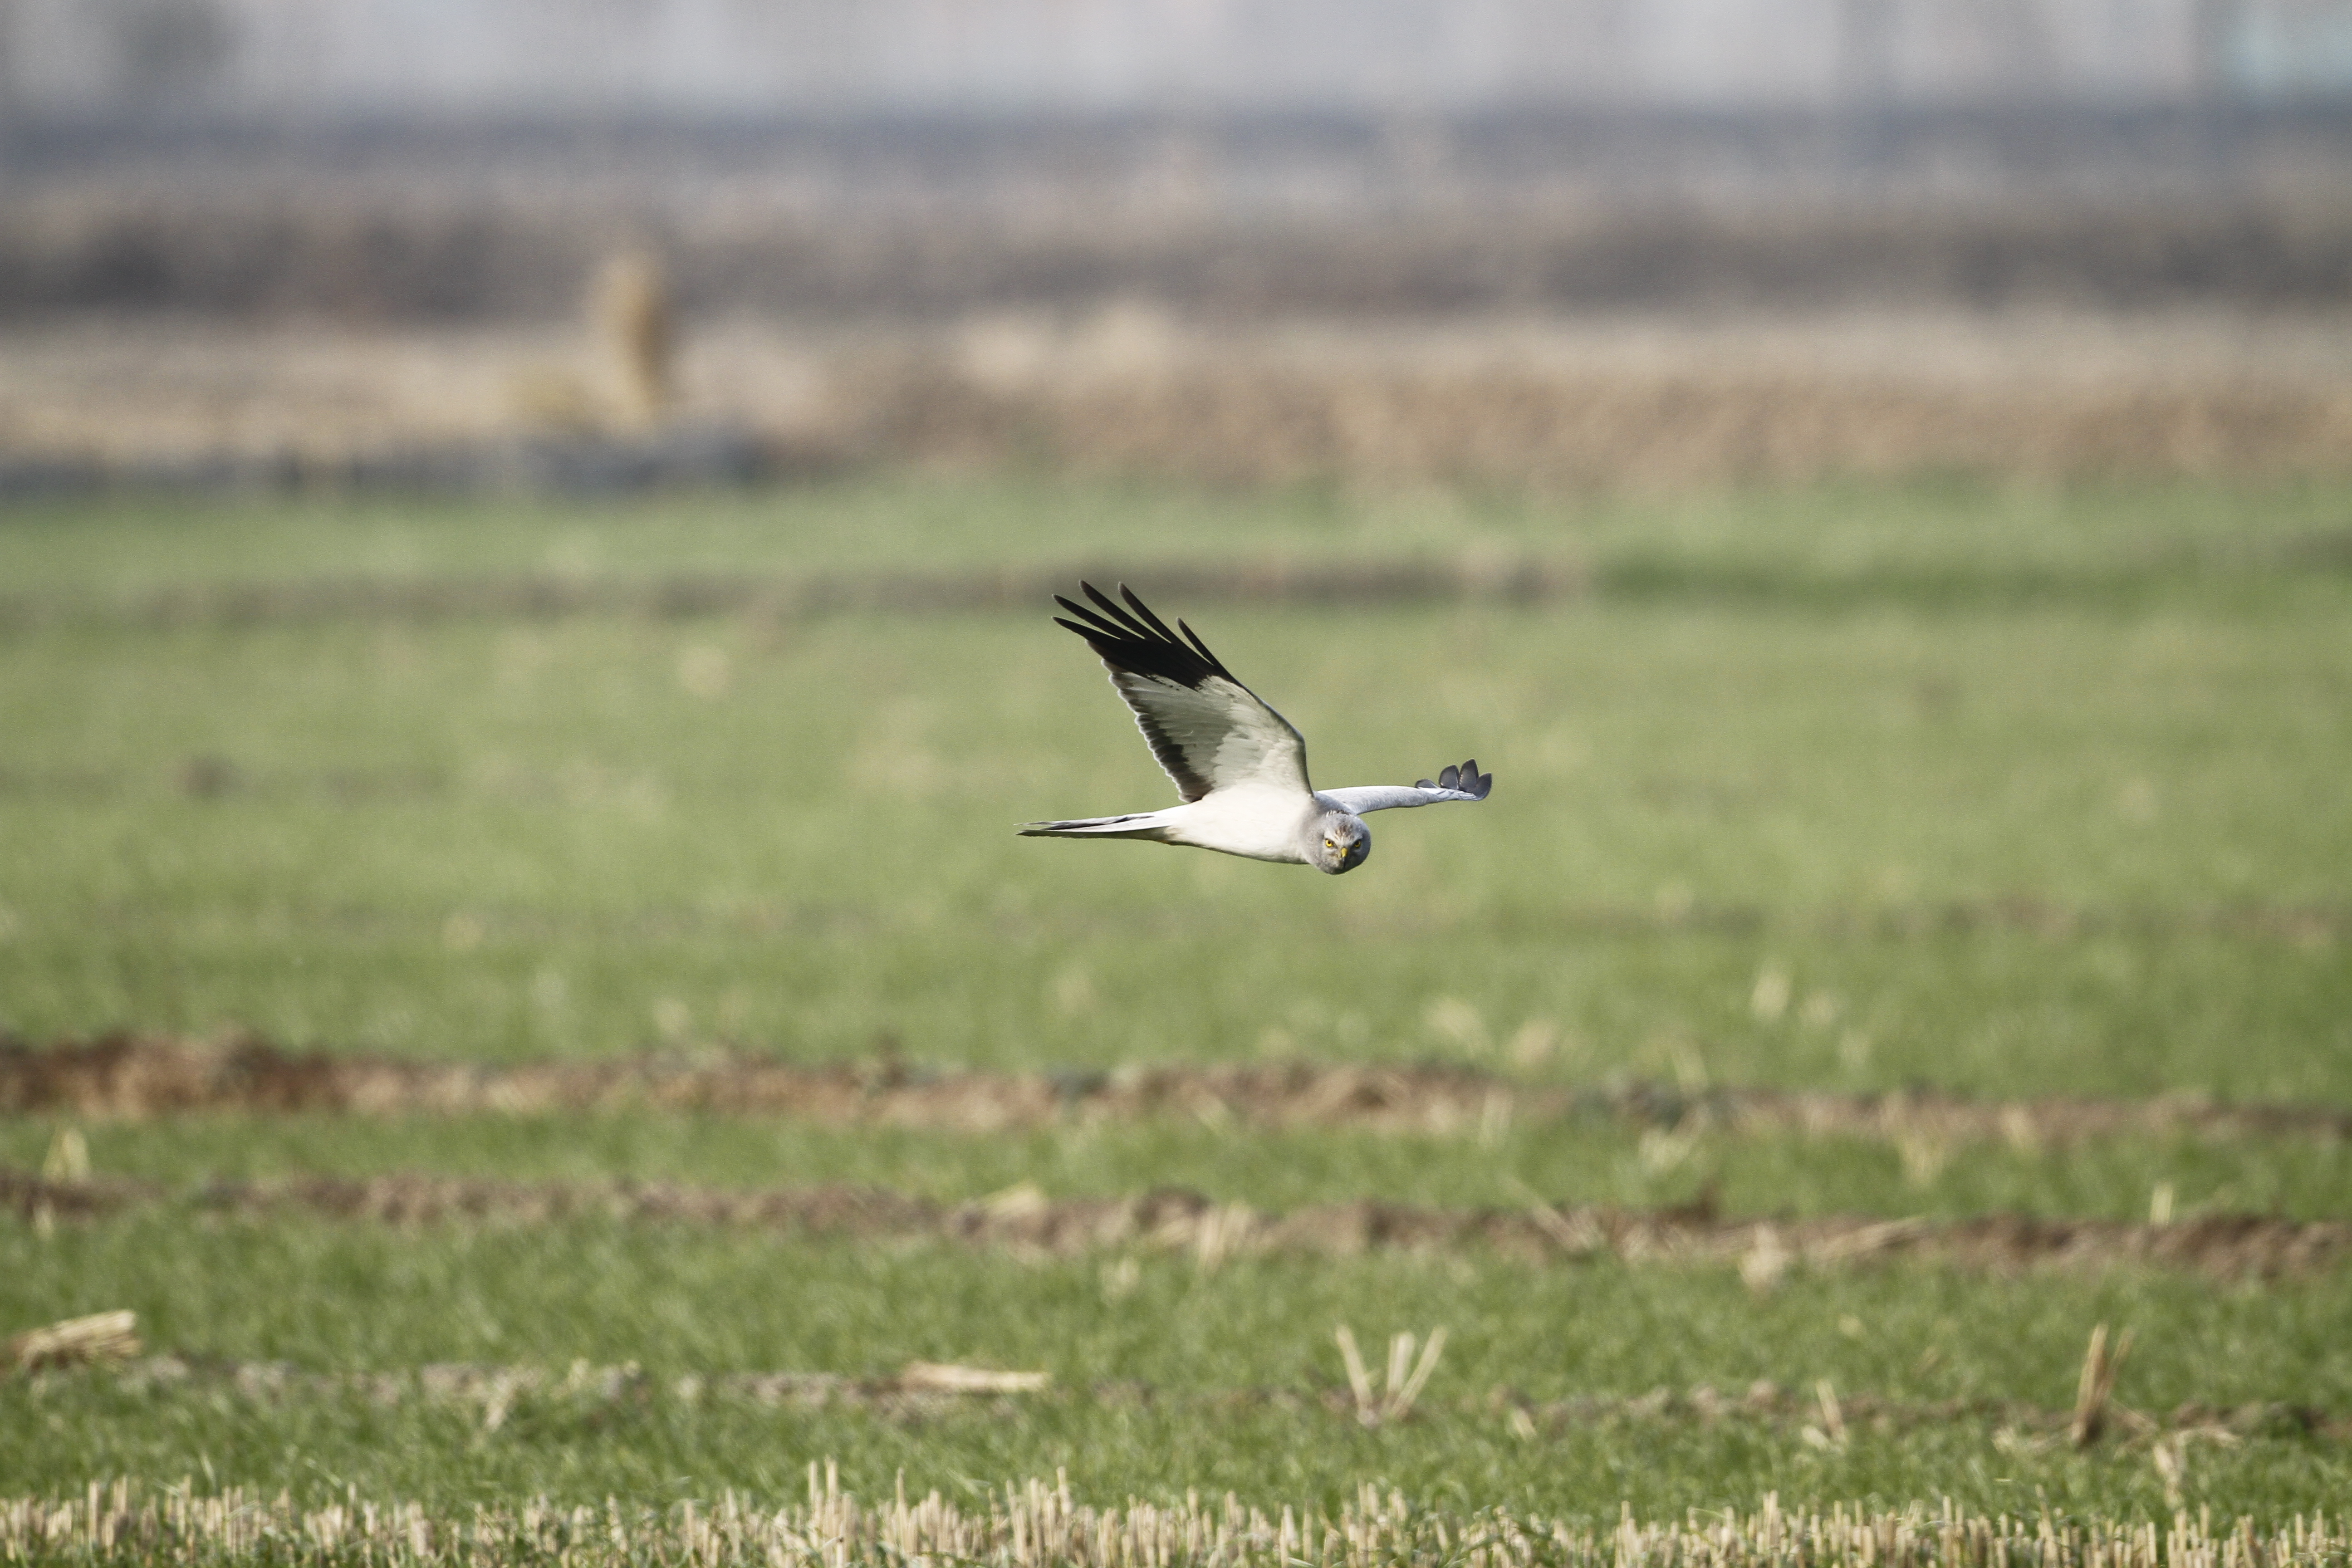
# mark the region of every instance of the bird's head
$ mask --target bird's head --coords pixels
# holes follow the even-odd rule
[[[1371,835],[1361,818],[1341,810],[1324,811],[1310,826],[1307,849],[1309,863],[1328,874],[1341,874],[1361,864],[1369,857]]]

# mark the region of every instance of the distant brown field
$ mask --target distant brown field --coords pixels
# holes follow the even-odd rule
[[[901,463],[970,468],[1002,465],[1236,485],[1297,482],[1654,489],[1941,471],[2043,477],[2263,477],[2352,471],[2352,315],[2336,309],[2268,314],[2212,308],[2136,313],[1930,310],[1588,315],[1528,314],[1368,322],[1302,318],[1221,324],[1127,303],[1078,313],[984,313],[932,324],[685,314],[668,416],[672,427],[740,430],[778,471]],[[376,328],[116,318],[22,325],[0,333],[0,458],[86,461],[106,470],[230,460],[302,472],[374,455],[462,452],[541,437],[642,440],[649,436],[624,353],[584,327]]]

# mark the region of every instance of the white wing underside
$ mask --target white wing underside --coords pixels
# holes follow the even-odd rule
[[[1310,795],[1303,737],[1281,715],[1241,684],[1221,675],[1210,676],[1192,688],[1157,675],[1121,669],[1112,671],[1111,681],[1134,714],[1155,755],[1187,804],[1223,791],[1303,797]]]
[[[1352,786],[1319,792],[1321,795],[1358,816],[1370,812],[1393,808],[1413,807],[1450,802],[1475,803],[1484,797],[1457,789],[1398,785]]]

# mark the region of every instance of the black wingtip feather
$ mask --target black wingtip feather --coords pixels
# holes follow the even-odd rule
[[[1074,621],[1056,617],[1055,622],[1076,634],[1113,669],[1151,676],[1195,688],[1213,676],[1233,678],[1202,641],[1185,626],[1182,640],[1125,584],[1118,586],[1133,613],[1090,583],[1081,582],[1082,592],[1100,609],[1090,609],[1057,594],[1055,602],[1077,618]]]
[[[1161,638],[1172,642],[1178,641],[1176,637],[1160,618],[1126,584],[1122,583],[1118,585],[1120,595],[1155,634]]]
[[[1057,595],[1056,602],[1087,625],[1091,631],[1081,635],[1100,635],[1115,638],[1130,635],[1127,628],[1095,611]]]
[[[1486,798],[1492,784],[1492,774],[1479,773],[1474,758],[1457,766],[1450,765],[1442,770],[1436,781],[1424,778],[1418,781],[1415,787],[1422,789],[1441,789],[1459,792],[1479,800]]]
[[[1129,635],[1148,636],[1146,628],[1115,601],[1091,584],[1082,581],[1081,589]]]

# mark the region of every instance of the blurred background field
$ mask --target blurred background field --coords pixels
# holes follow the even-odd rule
[[[1595,1523],[1788,1502],[2277,1522],[2340,1499],[2352,1470],[2352,15],[2324,2],[1369,6],[618,7],[555,28],[535,12],[127,0],[0,8],[0,1330],[130,1310],[141,1340],[6,1341],[0,1458],[13,1494],[71,1496],[97,1479],[472,1504],[782,1500],[824,1458],[867,1500],[1067,1474],[1083,1497],[1338,1508],[1370,1482],[1454,1518],[1497,1505]],[[1472,754],[1498,779],[1480,809],[1376,816],[1370,862],[1344,879],[1148,846],[1019,840],[1020,821],[1151,806],[1170,794],[1092,659],[1045,617],[1080,577],[1133,583],[1300,725],[1322,784],[1410,780]],[[1358,1386],[1333,1337],[1347,1323],[1374,1364]]]
[[[1166,789],[1089,662],[1031,611],[665,614],[643,604],[572,614],[290,602],[153,621],[111,563],[151,559],[152,511],[28,518],[10,530],[28,605],[58,609],[12,634],[10,814],[25,834],[9,892],[12,1025],[36,1039],[121,1026],[496,1059],[724,1039],[821,1060],[892,1047],[923,1061],[1017,1068],[1307,1054],[1408,1058],[1433,1051],[1544,1070],[2022,1092],[2130,1092],[2160,1069],[2168,1087],[2245,1098],[2340,1098],[2342,761],[2345,576],[2291,551],[2328,496],[2203,498],[2277,519],[2219,542],[2198,523],[2101,540],[2129,495],[2008,502],[1997,492],[1844,491],[1754,504],[1720,500],[1595,520],[1517,505],[1484,528],[1474,511],[972,485],[818,489],[772,500],[670,501],[610,513],[180,510],[173,553],[208,559],[178,581],[278,575],[308,554],[342,575],[429,584],[489,572],[483,535],[540,572],[560,552],[658,580],[666,562],[770,563],[921,561],[919,523],[863,531],[834,519],[945,514],[946,560],[970,555],[981,514],[999,563],[1073,551],[1105,564],[1215,548],[1246,563],[1492,551],[1583,560],[1591,586],[1551,604],[1188,605],[1311,737],[1318,778],[1373,779],[1507,742],[1522,790],[1513,812],[1376,821],[1381,874],[1330,886],[1207,857],[1015,840],[1019,821],[1159,799]],[[1788,994],[1751,1005],[1768,970]]]

